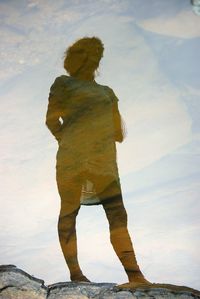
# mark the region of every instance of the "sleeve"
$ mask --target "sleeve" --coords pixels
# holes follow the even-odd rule
[[[119,142],[120,144],[123,141],[125,136],[122,124],[122,118],[119,111],[118,104],[119,100],[117,96],[115,94],[111,88],[109,88],[109,93],[113,104],[112,108],[113,114],[113,120],[115,135],[115,141]]]
[[[59,119],[61,117],[62,113],[62,107],[61,103],[62,97],[62,83],[59,77],[57,78],[56,78],[50,89],[48,100],[48,106],[46,116],[46,125],[50,131],[54,136],[57,140],[59,143],[61,135],[62,125]]]

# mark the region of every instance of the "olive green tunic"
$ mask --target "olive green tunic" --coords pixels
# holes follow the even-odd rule
[[[116,147],[115,141],[121,142],[123,138],[121,129],[120,116],[118,109],[118,99],[115,95],[112,89],[107,86],[101,85],[93,81],[80,80],[70,76],[63,75],[56,78],[50,89],[48,108],[46,118],[46,123],[49,129],[59,142],[59,147],[57,155],[57,167],[65,167],[65,173],[70,178],[80,173],[88,173],[108,178],[102,182],[101,187],[103,191],[113,180],[119,181],[119,177],[117,164]],[[95,192],[91,174],[89,179],[86,174],[82,190],[82,195],[80,200],[82,204],[99,204],[98,196]],[[84,198],[88,198],[88,201],[83,201]]]

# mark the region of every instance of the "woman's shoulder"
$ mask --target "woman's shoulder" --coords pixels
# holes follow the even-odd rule
[[[115,94],[112,88],[107,85],[100,85],[106,92],[110,97],[113,101],[117,101],[118,103],[119,99],[118,98]]]
[[[61,84],[67,82],[70,78],[70,76],[65,75],[61,75],[57,77],[56,77],[54,82],[58,84]]]
[[[65,89],[67,85],[68,80],[69,82],[70,77],[66,75],[61,75],[55,78],[53,83],[51,87],[51,90],[62,90],[63,88]]]
[[[112,88],[107,85],[100,84],[95,81],[98,86],[107,92],[110,93],[113,91]]]
[[[55,78],[53,83],[50,88],[50,93],[53,94],[58,94],[63,93],[66,88],[66,83],[68,79],[68,76],[64,75],[61,75]]]
[[[109,92],[113,92],[113,90],[110,86],[97,83],[98,85]]]

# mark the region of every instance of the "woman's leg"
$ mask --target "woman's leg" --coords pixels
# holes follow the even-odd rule
[[[124,268],[130,282],[138,282],[149,283],[144,277],[137,263],[132,243],[127,227],[127,214],[123,202],[120,184],[114,180],[104,191],[99,194],[102,200],[102,204],[106,214],[109,223],[110,235],[110,240],[113,247],[116,253]],[[96,185],[96,190],[98,187],[98,182]]]
[[[76,221],[76,217],[79,211],[80,207],[80,198],[82,186],[81,180],[78,176],[70,179],[66,179],[65,170],[61,167],[57,167],[56,177],[57,181],[58,190],[60,195],[61,201],[61,206],[60,213],[58,221],[58,231],[59,239],[62,251],[70,272],[70,277],[71,281],[89,281],[83,274],[80,268],[78,260],[77,251]]]

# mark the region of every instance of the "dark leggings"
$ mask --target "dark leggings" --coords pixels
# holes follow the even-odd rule
[[[79,273],[82,273],[79,264],[77,256],[76,220],[80,207],[80,200],[82,185],[81,175],[67,180],[64,171],[62,167],[57,167],[56,177],[58,189],[61,200],[61,207],[58,222],[58,232],[60,243],[64,257],[70,271],[71,277]],[[98,193],[98,183],[102,178],[93,176],[94,180],[93,180],[98,196],[102,202],[102,205],[104,209],[109,223],[110,239],[113,248],[121,262],[130,280],[132,274],[135,273],[140,272],[135,256],[132,244],[127,227],[127,214],[123,202],[121,189],[120,185],[117,181],[113,181],[105,190]]]

